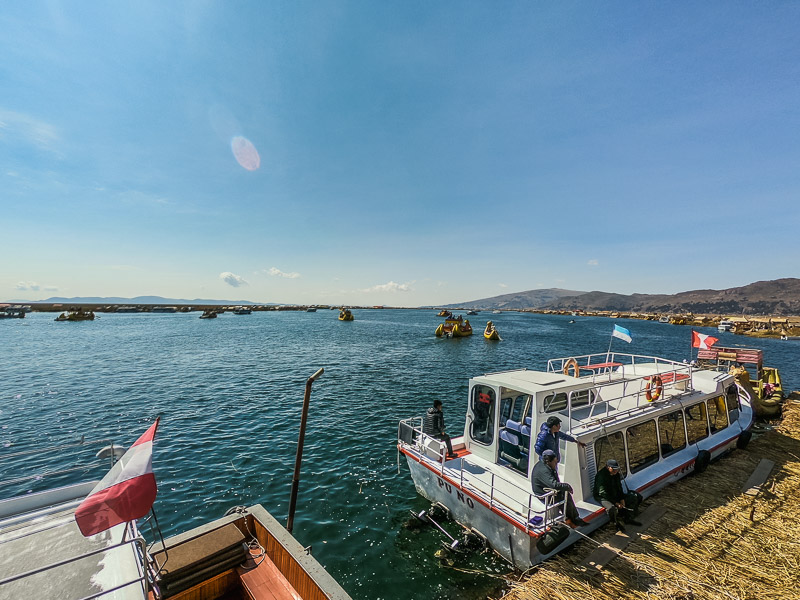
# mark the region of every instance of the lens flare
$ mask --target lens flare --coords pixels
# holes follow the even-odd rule
[[[248,139],[242,136],[234,136],[231,141],[231,148],[234,156],[238,163],[244,168],[250,171],[258,170],[260,166],[260,157],[256,148]]]

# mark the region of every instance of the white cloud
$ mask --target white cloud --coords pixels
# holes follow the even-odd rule
[[[590,259],[587,264],[590,266],[597,266],[599,265],[599,261],[596,259]]]
[[[502,283],[498,283],[499,287],[503,288],[507,288],[508,286],[509,285]]]
[[[23,291],[39,291],[41,287],[38,283],[30,281],[29,282],[21,281],[16,284],[15,289]]]
[[[0,139],[8,137],[12,140],[21,140],[44,150],[54,150],[56,143],[60,139],[54,126],[28,115],[0,108]]]
[[[219,278],[229,285],[233,287],[239,287],[245,285],[249,285],[248,282],[241,277],[231,272],[224,272],[219,274]]]
[[[296,272],[289,272],[289,273],[281,271],[275,267],[271,267],[267,272],[269,275],[292,279],[300,278],[300,274]]]
[[[410,284],[402,284],[391,281],[389,283],[376,285],[370,288],[363,290],[365,292],[389,292],[393,293],[400,292],[407,292],[412,290]]]
[[[53,292],[58,291],[59,288],[57,286],[47,285],[48,286],[44,286],[41,288],[45,291],[48,291]]]

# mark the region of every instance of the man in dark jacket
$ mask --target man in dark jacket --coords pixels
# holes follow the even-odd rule
[[[550,416],[545,423],[542,424],[534,446],[535,452],[541,457],[543,452],[548,449],[554,452],[560,462],[559,440],[564,439],[568,441],[577,442],[582,448],[585,444],[577,441],[574,437],[568,434],[561,432],[561,420],[555,416]]]
[[[572,487],[567,483],[560,482],[556,469],[558,461],[556,454],[550,448],[543,451],[541,459],[534,467],[531,474],[533,493],[538,496],[542,496],[551,490],[557,490],[552,502],[559,502],[566,499],[564,506],[564,514],[567,525],[573,528],[589,524],[580,517],[571,495]]]
[[[631,516],[637,508],[641,497],[635,492],[626,495],[623,490],[621,481],[620,466],[614,458],[607,461],[605,467],[598,472],[595,478],[593,493],[595,500],[602,504],[608,514],[610,522],[614,523],[618,531],[625,531],[623,520],[632,525],[642,525]]]
[[[442,406],[442,402],[438,399],[433,401],[433,407],[429,408],[423,419],[423,433],[437,439],[445,442],[447,449],[447,459],[457,458],[453,451],[451,440],[445,429]]]

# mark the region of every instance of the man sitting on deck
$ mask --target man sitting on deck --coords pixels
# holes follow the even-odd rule
[[[623,521],[633,525],[642,525],[633,519],[636,513],[642,498],[637,492],[624,493],[622,487],[619,463],[614,459],[607,460],[606,466],[598,472],[595,478],[593,493],[595,500],[602,504],[608,514],[610,522],[614,523],[618,531],[625,531]]]
[[[543,456],[543,452],[548,449],[554,452],[560,462],[559,440],[564,439],[568,441],[577,442],[579,446],[584,447],[586,444],[579,442],[572,436],[560,431],[561,425],[561,420],[555,416],[550,416],[544,424],[543,422],[534,447],[535,451],[539,456]]]
[[[542,458],[534,467],[531,474],[533,493],[538,496],[543,496],[551,490],[557,490],[552,502],[556,503],[565,500],[564,507],[564,514],[567,525],[573,528],[589,524],[580,517],[571,495],[572,489],[570,484],[560,482],[557,472],[558,457],[552,450],[547,449],[542,452]]]

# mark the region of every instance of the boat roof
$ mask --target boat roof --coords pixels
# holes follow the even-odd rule
[[[582,386],[591,385],[588,381],[559,373],[523,369],[491,373],[476,377],[472,379],[475,383],[512,388],[521,392],[533,394],[557,386]]]
[[[0,501],[0,555],[4,556],[0,564],[0,596],[4,598],[58,598],[64,600],[76,600],[101,594],[104,599],[123,600],[144,599],[144,589],[140,581],[142,573],[133,543],[121,544],[127,525],[122,524],[95,536],[84,537],[77,526],[74,514],[77,507],[96,482],[89,482]]]

